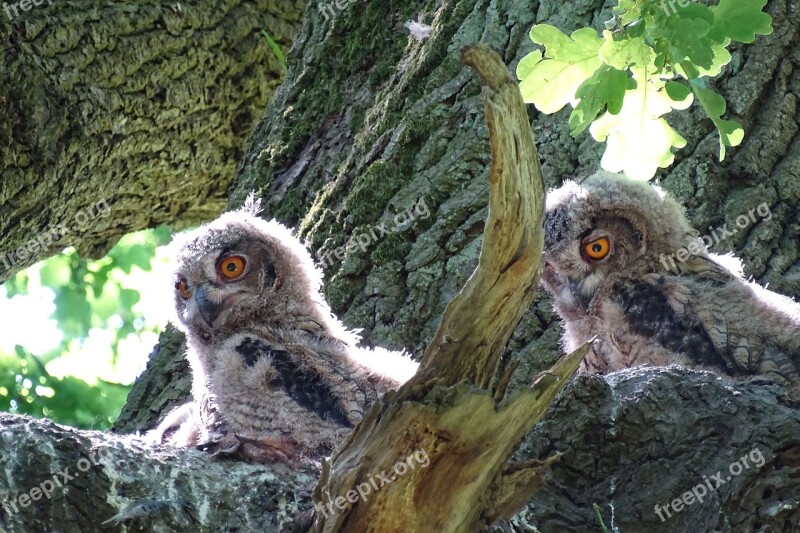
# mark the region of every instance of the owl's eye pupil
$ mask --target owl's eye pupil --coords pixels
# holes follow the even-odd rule
[[[236,255],[237,256],[231,256],[223,259],[217,268],[220,275],[227,280],[234,280],[239,278],[244,273],[246,262],[244,257]]]
[[[583,246],[581,253],[583,254],[584,259],[588,259],[594,261],[598,261],[603,259],[608,255],[610,247],[610,242],[608,237],[599,237],[589,242],[585,242],[582,246]]]

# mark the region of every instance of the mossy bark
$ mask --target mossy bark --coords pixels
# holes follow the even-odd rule
[[[123,234],[165,223],[181,229],[213,217],[223,211],[247,138],[282,78],[282,67],[262,35],[262,29],[287,50],[296,32],[306,3],[284,0],[147,3],[90,0],[83,2],[3,2],[0,17],[0,283],[16,271],[72,245],[84,256],[101,257]],[[84,221],[85,216],[99,201],[106,201],[114,216]]]

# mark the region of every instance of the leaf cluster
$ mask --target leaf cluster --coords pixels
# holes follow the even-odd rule
[[[15,355],[0,354],[0,410],[9,412],[49,418],[58,422],[77,427],[96,429],[109,429],[128,395],[129,387],[104,381],[92,384],[71,376],[60,378],[49,375],[41,361],[24,351],[23,347],[17,346]]]
[[[608,143],[601,163],[604,168],[615,172],[624,171],[635,178],[648,179],[674,161],[673,149],[684,147],[687,141],[662,118],[670,111],[687,109],[695,98],[716,126],[720,139],[720,160],[724,159],[726,147],[739,145],[743,137],[743,129],[737,121],[723,119],[726,109],[725,99],[709,87],[707,80],[719,75],[732,58],[727,48],[734,41],[751,44],[755,38],[772,32],[771,17],[762,11],[767,0],[720,0],[718,5],[710,6],[686,0],[620,0],[601,35],[591,28],[581,28],[568,36],[553,26],[543,24],[532,27],[530,38],[545,50],[535,50],[520,61],[517,71],[523,98],[545,113],[554,113],[569,104],[574,108],[568,122],[574,137],[588,129],[596,141]]]

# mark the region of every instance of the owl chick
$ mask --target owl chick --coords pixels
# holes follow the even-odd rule
[[[321,275],[304,246],[282,224],[258,218],[259,204],[251,197],[241,210],[223,214],[216,220],[175,239],[175,275],[169,290],[173,292],[175,313],[172,321],[187,335],[187,358],[191,366],[193,401],[170,414],[151,435],[158,441],[186,447],[196,446],[216,454],[239,453],[252,460],[292,460],[302,457],[315,458],[326,454],[345,437],[380,395],[401,385],[415,373],[417,364],[405,355],[380,349],[374,351],[357,347],[358,335],[348,330],[332,314],[321,292]]]
[[[740,260],[710,253],[687,222],[683,208],[657,186],[601,171],[580,183],[569,181],[547,195],[545,221],[545,264],[541,282],[553,296],[555,309],[564,322],[563,347],[570,352],[597,335],[597,342],[584,361],[584,370],[604,372],[647,363],[655,365],[680,364],[710,369],[733,375],[763,374],[785,386],[794,397],[800,393],[800,304],[743,279]]]

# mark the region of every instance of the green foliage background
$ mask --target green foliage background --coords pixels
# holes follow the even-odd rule
[[[46,353],[34,357],[24,346],[16,345],[14,353],[0,353],[0,410],[49,418],[61,423],[84,428],[105,429],[110,427],[126,399],[130,386],[101,380],[93,384],[71,376],[59,378],[50,375],[46,369],[48,364],[70,353],[80,351],[92,328],[104,328],[114,330],[112,349],[116,365],[120,342],[131,334],[138,335],[146,331],[158,333],[159,327],[147,325],[132,309],[140,300],[140,293],[130,279],[135,270],[151,271],[158,247],[167,244],[171,238],[170,228],[163,226],[156,229],[131,234],[122,238],[104,258],[94,261],[81,259],[73,249],[50,258],[35,267],[19,273],[3,285],[8,298],[27,294],[33,276],[38,276],[40,284],[53,290],[55,310],[52,316],[64,336],[59,345]],[[85,364],[92,364],[91,354],[86,354]]]

